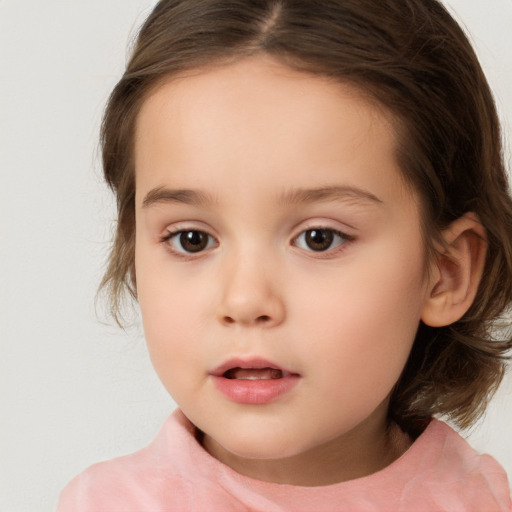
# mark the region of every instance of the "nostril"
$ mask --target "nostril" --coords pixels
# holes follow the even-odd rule
[[[271,317],[268,315],[262,315],[257,317],[254,321],[255,324],[263,324],[268,323],[271,321]],[[226,324],[230,325],[238,322],[231,316],[224,316],[222,321]]]

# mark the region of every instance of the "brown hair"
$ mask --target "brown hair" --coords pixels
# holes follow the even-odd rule
[[[105,178],[117,196],[118,227],[102,287],[109,289],[113,316],[120,322],[120,302],[126,289],[136,299],[134,264],[135,228],[134,133],[137,114],[149,91],[168,77],[192,69],[264,53],[295,69],[326,76],[356,86],[390,111],[397,122],[400,167],[407,182],[418,191],[422,199],[424,230],[427,250],[432,254],[434,241],[442,229],[467,212],[475,212],[487,231],[488,243],[486,265],[477,296],[469,312],[459,321],[447,327],[431,328],[421,323],[410,357],[391,398],[389,416],[413,434],[418,433],[433,414],[446,414],[462,427],[468,426],[482,413],[501,380],[505,369],[504,359],[512,345],[509,332],[497,337],[493,322],[512,302],[512,205],[501,150],[500,128],[491,92],[475,54],[465,34],[437,0],[161,0],[141,28],[127,70],[111,94],[102,126],[102,143]]]

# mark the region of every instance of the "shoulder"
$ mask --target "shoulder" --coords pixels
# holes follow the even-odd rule
[[[123,512],[149,510],[156,512],[163,510],[164,504],[173,497],[168,495],[171,491],[173,496],[180,495],[184,500],[187,493],[181,488],[188,485],[183,477],[184,456],[180,448],[179,438],[180,432],[180,418],[175,412],[166,422],[151,444],[135,453],[92,465],[72,480],[61,493],[57,510],[59,512],[96,512],[100,511]],[[171,438],[174,442],[168,443]]]
[[[512,511],[510,491],[506,472],[492,456],[478,454],[462,436],[445,423],[433,419],[423,434],[418,438],[404,458],[409,470],[413,465],[415,470],[410,478],[408,488],[431,500],[433,505],[439,506],[444,503],[442,510],[461,510]]]

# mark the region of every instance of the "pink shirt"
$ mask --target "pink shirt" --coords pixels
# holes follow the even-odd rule
[[[209,455],[195,439],[193,426],[178,409],[170,416],[153,442],[147,447],[133,454],[94,465],[78,476],[66,487],[60,498],[58,512],[111,512],[260,511],[264,512],[291,511],[351,511],[427,512],[440,511],[460,512],[465,511],[483,512],[512,511],[507,476],[499,464],[490,455],[478,455],[467,442],[446,424],[433,420],[424,432],[404,455],[385,469],[369,476],[333,485],[318,487],[302,487],[269,483],[252,479],[238,474]]]

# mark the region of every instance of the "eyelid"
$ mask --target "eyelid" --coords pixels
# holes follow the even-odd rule
[[[302,233],[309,230],[330,230],[339,233],[344,237],[351,240],[355,239],[355,234],[352,234],[357,231],[357,228],[351,226],[345,223],[327,218],[315,218],[313,219],[309,219],[296,224],[292,230],[292,231],[296,233],[292,238],[292,240],[298,237]]]
[[[161,241],[164,238],[169,238],[176,234],[181,232],[192,231],[198,231],[203,232],[218,240],[218,236],[215,234],[215,230],[208,224],[202,221],[193,219],[187,220],[178,220],[164,225],[160,235],[158,237]]]
[[[350,234],[339,228],[335,227],[328,221],[317,220],[319,221],[312,221],[308,222],[304,225],[300,226],[300,231],[292,237],[291,244],[298,248],[300,250],[309,255],[319,258],[327,258],[335,256],[346,249],[356,238],[354,235]],[[307,232],[315,230],[329,231],[342,238],[343,240],[335,247],[317,251],[297,246],[296,241]]]
[[[176,225],[178,226],[168,227],[165,232],[160,238],[160,243],[164,245],[167,251],[176,256],[187,259],[196,258],[201,256],[219,245],[219,240],[205,228],[192,225]],[[205,234],[209,239],[207,247],[196,252],[192,251],[181,250],[175,247],[171,242],[176,239],[183,233],[187,233],[188,232],[199,232]]]

